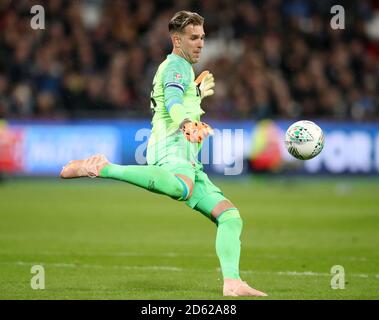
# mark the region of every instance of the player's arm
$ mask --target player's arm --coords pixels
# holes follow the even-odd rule
[[[183,106],[183,96],[186,89],[186,86],[181,83],[177,82],[169,82],[165,84],[164,93],[165,101],[165,105],[166,109],[174,123],[179,127],[183,122],[188,119],[185,110]]]
[[[170,85],[165,92],[165,98],[167,93],[169,98],[167,99],[167,103],[165,103],[167,110],[169,113],[171,118],[178,127],[183,133],[187,140],[191,142],[201,142],[204,138],[213,133],[212,128],[203,122],[192,121],[188,118],[183,106],[183,96],[184,92],[179,86],[175,85]]]
[[[164,87],[165,107],[173,121],[183,133],[188,141],[195,142],[200,142],[207,136],[213,133],[212,129],[209,126],[202,122],[197,122],[191,121],[187,115],[183,106],[183,98],[185,90],[189,87],[188,78],[180,68],[178,71],[168,70],[167,75],[164,81]]]

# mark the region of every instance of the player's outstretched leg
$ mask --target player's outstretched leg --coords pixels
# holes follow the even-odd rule
[[[66,179],[84,177],[94,177],[109,178],[124,181],[135,185],[156,193],[167,195],[177,200],[185,200],[191,196],[193,185],[193,178],[182,174],[174,174],[163,168],[152,165],[128,165],[124,166],[110,163],[104,155],[96,155],[83,160],[74,160],[69,162],[61,171],[60,176]]]
[[[240,239],[243,224],[239,212],[232,203],[219,193],[213,193],[205,197],[196,205],[195,209],[201,212],[217,224],[216,247],[216,252],[219,259],[224,280],[223,289],[223,296],[268,296],[263,292],[259,291],[249,286],[245,281],[241,280],[239,273],[239,266],[241,246]],[[197,191],[195,186],[194,194]]]

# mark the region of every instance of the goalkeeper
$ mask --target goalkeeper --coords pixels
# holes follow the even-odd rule
[[[96,177],[116,179],[136,185],[153,192],[166,195],[178,201],[183,201],[190,207],[200,212],[216,224],[217,228],[216,245],[216,252],[219,259],[224,280],[223,289],[223,296],[265,296],[266,294],[252,288],[240,278],[239,271],[240,249],[240,236],[242,228],[242,221],[238,210],[209,179],[203,171],[203,166],[198,161],[198,156],[203,140],[213,132],[210,126],[200,121],[200,117],[204,112],[200,106],[202,99],[214,93],[214,79],[212,74],[205,70],[195,81],[192,65],[199,61],[204,42],[203,18],[196,13],[181,11],[173,16],[169,23],[169,31],[174,49],[160,65],[153,80],[153,90],[151,94],[151,107],[154,113],[152,121],[152,130],[147,149],[147,166],[131,165],[123,166],[111,163],[102,155],[96,155],[87,159],[71,161],[63,168],[61,174],[61,178]]]

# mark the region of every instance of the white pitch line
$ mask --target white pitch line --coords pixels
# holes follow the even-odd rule
[[[165,257],[169,258],[186,257],[209,258],[217,258],[216,253],[201,253],[197,254],[180,252],[165,252],[161,253],[141,252],[126,251],[124,252],[115,252],[111,253],[101,252],[84,252],[68,253],[46,252],[42,252],[37,254],[40,256],[80,256],[97,257],[101,256],[112,257],[134,257]],[[260,254],[253,258],[256,259],[274,259],[274,260],[286,258],[286,256],[280,255],[264,254]],[[342,256],[337,259],[352,261],[367,261],[366,257]],[[14,254],[9,252],[0,252],[0,255],[3,254],[9,255]]]
[[[275,275],[294,276],[330,276],[330,274],[328,273],[320,273],[308,271],[299,272],[297,271],[284,271],[270,272],[246,270],[241,270],[240,273],[245,274],[260,274]]]
[[[134,257],[132,256],[139,257],[165,257],[169,258],[186,257],[193,257],[202,258],[206,257],[213,258],[217,258],[216,253],[212,254],[200,254],[182,253],[176,252],[154,253],[132,252],[127,252],[105,253],[89,253],[85,252],[73,253],[67,253],[47,252],[38,253],[38,256],[76,256],[97,257],[101,256],[112,257]],[[0,253],[0,254],[5,254],[9,255],[12,253]]]
[[[38,265],[40,264],[46,267],[70,268],[83,268],[104,269],[108,269],[110,268],[115,269],[142,270],[140,269],[151,270],[156,270],[177,271],[181,271],[185,269],[169,266],[138,266],[116,265],[112,265],[106,266],[108,265],[85,264],[60,263],[52,263],[32,262],[18,261],[14,263],[8,262],[0,262],[0,266],[5,264],[10,265],[27,266]]]
[[[6,265],[27,266],[38,265],[40,264],[46,267],[69,268],[77,268],[100,269],[109,269],[142,270],[151,270],[155,271],[157,270],[182,272],[188,270],[192,271],[207,272],[221,272],[220,267],[213,270],[208,270],[189,268],[184,268],[169,266],[146,265],[142,266],[134,265],[136,266],[120,265],[109,265],[87,264],[61,263],[53,263],[33,262],[17,261],[15,262],[0,262],[0,265]],[[267,271],[240,270],[240,274],[256,274],[283,276],[303,276],[326,277],[330,277],[333,276],[329,273],[306,271],[298,272],[300,271],[279,271],[275,272]],[[379,274],[374,275],[351,273],[346,273],[346,277],[367,278],[375,277],[375,278],[379,279]]]
[[[295,276],[314,276],[318,277],[319,276],[326,277],[330,277],[333,275],[329,273],[324,273],[308,271],[299,272],[297,271],[288,271],[268,272],[261,272],[245,270],[240,271],[241,274],[261,274],[274,275]],[[346,277],[368,278],[370,277],[368,274],[364,274],[346,273]],[[375,275],[374,277],[379,278],[379,275]],[[372,277],[373,275],[370,276]]]

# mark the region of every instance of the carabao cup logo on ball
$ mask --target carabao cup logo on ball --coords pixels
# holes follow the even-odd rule
[[[308,160],[313,158],[317,156],[322,150],[324,146],[324,135],[322,129],[312,121],[304,120],[296,122],[289,127],[286,133],[285,140],[285,145],[289,153],[296,158],[302,160]]]

